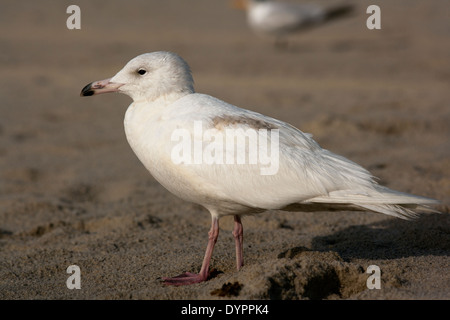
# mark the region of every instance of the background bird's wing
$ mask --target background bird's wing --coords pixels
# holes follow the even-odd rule
[[[279,32],[286,31],[284,32],[290,31],[311,25],[323,21],[325,13],[323,9],[316,5],[312,4],[301,4],[279,3],[273,2],[275,3],[270,3],[270,10],[267,10],[264,19],[264,25],[267,30],[276,30]]]

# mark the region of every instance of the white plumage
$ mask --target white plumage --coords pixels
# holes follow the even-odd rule
[[[168,284],[181,285],[207,280],[210,259],[218,234],[218,221],[221,216],[234,214],[237,263],[238,270],[243,264],[242,244],[244,240],[240,215],[258,213],[268,209],[313,211],[320,210],[368,210],[406,219],[415,217],[418,210],[431,210],[426,205],[438,203],[435,200],[394,191],[377,184],[369,172],[355,163],[320,147],[309,135],[286,123],[248,110],[242,109],[205,94],[195,93],[189,67],[183,59],[174,53],[164,52],[155,52],[141,55],[133,59],[112,78],[91,83],[84,88],[81,94],[85,96],[106,92],[121,92],[130,96],[133,100],[126,113],[124,122],[127,139],[136,155],[157,181],[174,194],[185,200],[202,205],[211,212],[212,222],[208,246],[200,274],[185,273],[177,277],[165,279]],[[272,131],[278,131],[277,142],[270,134],[266,135],[268,148],[276,142],[278,147],[277,170],[274,174],[261,174],[262,163],[251,164],[225,163],[177,163],[173,157],[174,148],[181,142],[172,135],[179,130],[190,133],[190,145],[200,145],[204,153],[215,141],[206,138],[201,134],[207,131],[220,135],[230,129],[248,129]],[[247,156],[250,152],[249,145],[257,143],[254,136],[247,136],[248,144],[233,150],[235,157],[240,151]],[[195,125],[202,124],[202,132],[196,132]],[[224,150],[223,160],[230,150]]]

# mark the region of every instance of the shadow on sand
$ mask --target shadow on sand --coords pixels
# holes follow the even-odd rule
[[[441,214],[430,214],[413,221],[408,221],[397,219],[390,219],[369,225],[359,225],[351,226],[331,234],[314,238],[312,244],[312,249],[319,251],[335,251],[345,260],[355,258],[378,259],[393,259],[412,256],[441,255],[450,255],[450,215],[443,213]]]

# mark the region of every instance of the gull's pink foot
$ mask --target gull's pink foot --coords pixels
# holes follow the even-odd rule
[[[204,275],[187,272],[171,278],[163,278],[164,284],[177,286],[186,285],[202,282],[207,280],[207,274],[205,277]]]
[[[198,274],[187,272],[172,278],[163,278],[164,283],[168,285],[177,285],[175,286],[187,285],[202,282],[207,280],[209,275],[209,266],[214,247],[218,237],[219,231],[219,227],[218,220],[215,216],[212,220],[211,228],[208,234],[209,238],[207,247],[201,269]]]

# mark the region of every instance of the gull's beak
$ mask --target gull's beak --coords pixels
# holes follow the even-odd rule
[[[80,96],[91,96],[97,94],[113,92],[117,92],[119,90],[118,89],[124,84],[111,82],[111,78],[107,79],[98,81],[95,81],[85,86],[82,90],[80,94]]]

